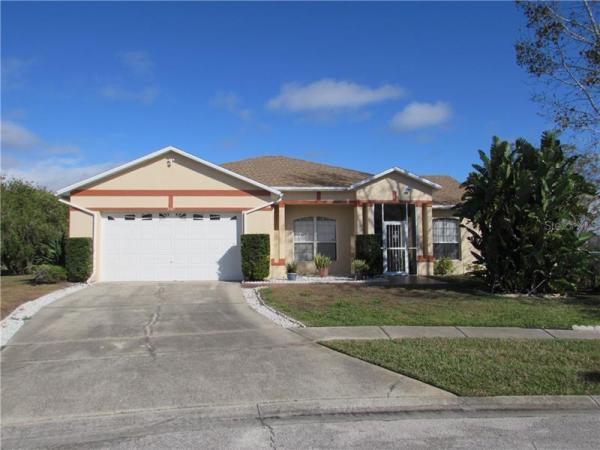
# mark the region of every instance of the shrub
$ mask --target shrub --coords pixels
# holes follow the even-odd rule
[[[246,234],[241,236],[241,247],[242,269],[245,280],[254,281],[259,281],[268,277],[270,268],[270,242],[268,234]]]
[[[452,273],[453,271],[453,265],[452,261],[448,258],[447,257],[443,257],[443,258],[437,260],[434,265],[434,274],[437,275],[447,275]]]
[[[92,261],[93,255],[92,242],[92,238],[77,237],[79,238],[69,238],[66,244],[65,251],[67,278],[69,281],[80,282],[84,282],[90,277],[92,270]]]
[[[367,274],[369,267],[365,260],[360,259],[356,259],[352,262],[352,266],[354,270],[355,275],[359,278],[362,278]]]
[[[318,270],[327,268],[331,265],[332,261],[330,257],[318,253],[315,255],[314,262],[315,266]]]
[[[33,273],[33,282],[36,284],[53,284],[67,279],[67,274],[66,269],[60,266],[47,264],[42,265],[34,266],[32,273]]]
[[[294,261],[293,261],[286,264],[286,269],[287,273],[297,273],[297,263]]]
[[[381,241],[380,236],[372,234],[366,235],[356,235],[356,258],[365,261],[368,266],[367,274],[371,276],[377,276],[383,274],[383,255],[381,247]]]

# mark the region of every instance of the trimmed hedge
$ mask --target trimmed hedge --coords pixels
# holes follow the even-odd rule
[[[65,250],[67,277],[69,281],[80,282],[84,282],[90,277],[92,270],[92,259],[93,255],[92,240],[91,238],[77,237],[79,238],[69,238],[66,243]]]
[[[34,266],[32,271],[34,284],[53,284],[67,279],[67,273],[65,268],[57,265],[45,264]]]
[[[370,234],[364,235],[356,235],[356,259],[364,260],[368,265],[368,269],[367,274],[370,276],[377,276],[383,274],[383,256],[381,246],[381,239],[380,235]]]
[[[270,269],[270,239],[268,234],[245,234],[241,236],[241,247],[242,269],[244,280],[251,281],[259,281],[268,277]]]

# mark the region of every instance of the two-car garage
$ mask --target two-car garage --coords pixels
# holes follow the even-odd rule
[[[102,281],[161,281],[184,280],[241,280],[240,236],[241,232],[241,213],[189,212],[155,212],[103,213],[101,227],[101,271]]]

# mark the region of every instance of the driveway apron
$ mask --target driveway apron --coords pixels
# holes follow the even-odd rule
[[[68,296],[44,308],[28,321],[1,352],[2,399],[2,421],[4,425],[128,412],[297,400],[379,397],[447,397],[452,395],[428,385],[327,349],[295,333],[279,327],[250,309],[243,299],[239,284],[220,282],[175,282],[171,283],[99,283]]]

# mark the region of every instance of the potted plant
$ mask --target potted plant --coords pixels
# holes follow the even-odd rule
[[[355,259],[352,263],[353,271],[354,269],[355,278],[361,280],[365,278],[368,271],[369,267],[365,260],[359,259]]]
[[[314,261],[317,271],[318,269],[320,277],[326,277],[329,273],[329,268],[332,262],[331,258],[325,255],[317,253],[314,259]]]
[[[286,264],[287,278],[288,280],[292,281],[296,280],[297,276],[297,262],[293,261]]]

